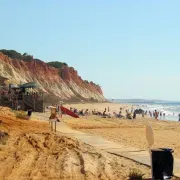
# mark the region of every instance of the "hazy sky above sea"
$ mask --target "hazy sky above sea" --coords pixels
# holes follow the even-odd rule
[[[47,61],[62,61],[78,70],[80,76],[84,79],[91,80],[101,85],[106,98],[134,98],[155,99],[180,100],[180,4],[180,0],[174,0],[171,1],[167,0],[28,0],[0,0],[0,49],[13,49],[22,53],[26,52],[33,55],[37,58]]]

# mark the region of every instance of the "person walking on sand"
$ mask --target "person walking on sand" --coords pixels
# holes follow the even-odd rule
[[[178,115],[179,117],[179,123],[180,121],[180,114]]]
[[[152,114],[150,110],[149,113],[149,114],[152,119]]]
[[[163,118],[165,118],[165,113],[163,113]]]
[[[155,109],[155,119],[159,120],[158,119],[158,113]]]
[[[87,120],[88,113],[88,109],[86,109],[85,113],[84,113]]]
[[[134,111],[133,115],[133,119],[136,119],[136,111]]]
[[[142,115],[142,117],[143,119],[145,114],[143,110]]]

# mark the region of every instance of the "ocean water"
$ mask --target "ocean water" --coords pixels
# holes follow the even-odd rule
[[[139,101],[135,102],[128,102],[127,100],[124,102],[123,102],[119,100],[120,101],[116,101],[116,102],[128,104],[132,104],[132,106],[138,106],[139,109],[141,109],[153,112],[153,111],[157,110],[158,111],[166,114],[165,118],[160,118],[160,115],[158,119],[164,120],[168,120],[177,121],[179,120],[180,108],[180,102],[165,102],[167,101],[159,102],[137,102]]]
[[[157,110],[159,112],[165,113],[165,118],[160,118],[160,117],[159,115],[159,119],[166,120],[170,120],[177,121],[179,120],[180,108],[180,103],[178,104],[165,103],[157,104],[158,103],[151,104],[153,103],[149,104],[148,103],[144,104],[137,104],[141,109],[153,112],[153,111]]]

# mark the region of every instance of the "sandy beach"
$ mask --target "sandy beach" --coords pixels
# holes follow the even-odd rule
[[[38,180],[43,179],[47,180],[52,179],[58,179],[84,180],[99,179],[103,180],[110,179],[114,180],[119,179],[127,179],[130,172],[134,168],[139,170],[145,174],[144,178],[146,179],[150,178],[150,168],[123,157],[116,156],[84,143],[64,133],[51,133],[49,124],[47,121],[43,121],[44,118],[49,116],[50,112],[42,113],[33,113],[33,116],[31,120],[24,120],[16,118],[14,112],[9,110],[7,107],[0,111],[0,132],[7,132],[9,135],[6,141],[0,141],[0,179],[5,180],[12,180],[16,179],[21,180],[26,180],[31,179]],[[151,124],[153,128],[155,137],[155,147],[172,147],[175,151],[175,157],[180,153],[179,141],[180,136],[178,123],[172,122],[164,122],[138,117],[136,121],[128,120],[123,120],[115,118],[103,118],[96,116],[90,116],[86,119],[82,117],[78,119],[71,118],[70,116],[64,115],[62,119],[67,125],[79,131],[95,134],[115,142],[121,144],[131,147],[137,147],[144,150],[148,148],[145,136],[145,128],[147,123]],[[131,106],[123,105],[107,103],[103,103],[101,104],[81,104],[65,105],[65,107],[74,107],[78,109],[95,109],[101,111],[108,107],[113,111],[118,112],[120,107],[123,107],[123,113]]]
[[[106,152],[83,143],[74,138],[62,133],[51,133],[49,123],[38,119],[34,120],[24,120],[16,118],[14,112],[7,108],[1,108],[0,115],[0,180],[12,180],[16,179],[21,180],[47,180],[51,179],[56,180],[62,179],[63,180],[85,180],[97,179],[106,180],[127,179],[130,172],[133,168],[141,170],[145,175],[146,178],[150,177],[150,172],[149,168],[132,161],[125,158],[106,153]],[[9,135],[4,136],[5,131]]]
[[[127,146],[140,148],[142,150],[148,150],[148,145],[146,140],[145,131],[146,125],[151,125],[153,129],[154,133],[154,137],[155,141],[154,148],[172,148],[174,151],[174,155],[180,157],[180,126],[179,122],[168,121],[162,120],[157,120],[149,118],[148,116],[143,118],[142,116],[138,115],[136,120],[129,120],[114,118],[103,118],[96,116],[89,116],[88,119],[83,118],[77,119],[68,118],[64,117],[64,121],[70,126],[81,131],[101,136],[107,139]],[[119,108],[122,107],[122,114],[125,114],[125,109],[131,109],[131,105],[122,104],[108,103],[104,103],[100,104],[75,104],[71,105],[69,104],[65,107],[75,107],[78,109],[87,109],[91,110],[94,109],[102,111],[109,106],[111,112],[119,112]]]

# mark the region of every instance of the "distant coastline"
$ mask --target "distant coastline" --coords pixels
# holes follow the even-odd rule
[[[148,103],[152,103],[155,104],[153,103],[158,104],[170,104],[168,103],[173,104],[180,104],[180,101],[176,101],[162,100],[157,100],[159,99],[155,100],[141,99],[107,99],[111,102],[114,102],[119,103],[117,102],[122,103],[138,103],[136,104],[142,103],[140,104],[145,103],[146,105],[146,103],[150,104]]]

